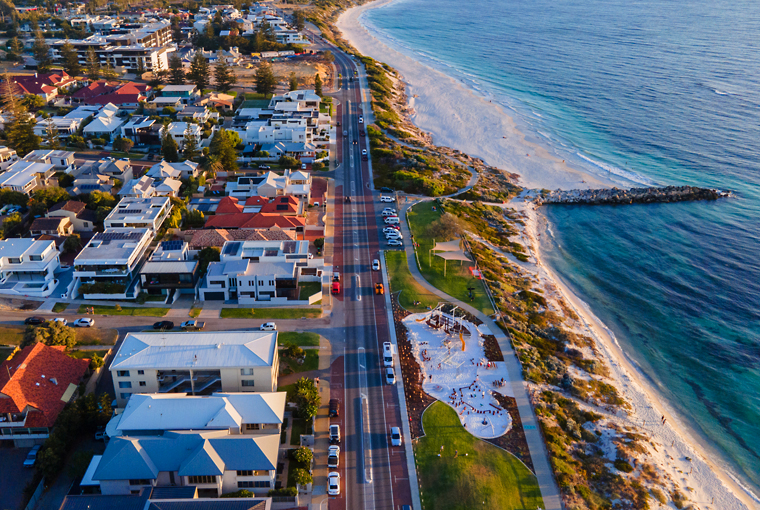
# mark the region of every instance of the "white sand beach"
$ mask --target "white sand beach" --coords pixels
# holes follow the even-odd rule
[[[393,49],[363,26],[361,18],[365,10],[383,7],[393,0],[377,0],[348,10],[341,14],[337,24],[343,35],[359,52],[392,66],[403,76],[410,104],[413,109],[412,120],[418,127],[431,134],[436,145],[449,147],[483,159],[487,164],[521,175],[520,185],[528,188],[565,189],[580,189],[610,187],[616,184],[600,176],[592,175],[581,169],[572,167],[537,144],[527,141],[508,112],[500,106],[476,94],[460,82]]]

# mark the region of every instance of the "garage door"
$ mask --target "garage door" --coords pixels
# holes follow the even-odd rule
[[[223,300],[225,299],[224,292],[207,292],[203,294],[206,301],[215,300]]]

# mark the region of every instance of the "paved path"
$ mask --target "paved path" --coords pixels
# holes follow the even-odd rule
[[[521,369],[515,353],[508,338],[490,317],[466,303],[456,299],[433,286],[422,276],[417,265],[413,247],[408,243],[405,247],[409,269],[412,275],[419,284],[429,291],[467,311],[481,320],[495,336],[501,349],[512,386],[534,466],[546,510],[562,510],[561,498],[548,461],[548,453],[529,399],[527,389],[523,381]],[[411,233],[407,222],[402,220],[401,225],[403,234],[406,239],[411,239]],[[405,216],[411,204],[405,206],[399,213]]]

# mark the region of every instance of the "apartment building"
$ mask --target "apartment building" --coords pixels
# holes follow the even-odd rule
[[[0,241],[0,292],[13,294],[46,297],[52,293],[57,284],[55,273],[60,267],[59,253],[56,248],[54,240],[37,240],[30,238],[11,238]]]
[[[7,189],[29,195],[36,189],[47,186],[49,180],[55,173],[55,167],[51,164],[20,160],[12,164],[5,173],[0,174],[0,188]]]
[[[187,294],[194,294],[198,276],[199,262],[190,256],[188,243],[181,241],[165,241],[160,244],[140,270],[141,286],[149,295],[170,295],[174,293]]]
[[[126,197],[121,199],[117,205],[104,220],[104,226],[106,229],[117,228],[133,228],[140,229],[145,228],[151,231],[155,235],[169,214],[171,210],[172,205],[169,197],[150,197],[146,198],[136,197]]]

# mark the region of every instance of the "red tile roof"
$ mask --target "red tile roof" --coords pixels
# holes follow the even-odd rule
[[[262,213],[266,213],[290,215],[297,214],[298,212],[300,200],[292,196],[280,196],[282,197],[277,197],[270,202],[263,205],[260,211]]]
[[[246,199],[245,204],[247,206],[254,206],[259,205],[263,206],[263,205],[268,203],[268,198],[260,196],[251,196]]]
[[[86,104],[91,105],[97,104],[104,105],[110,102],[117,106],[123,104],[135,104],[146,99],[145,92],[151,88],[146,85],[130,82],[123,85],[118,89],[110,93],[90,98],[85,101]]]
[[[38,95],[44,92],[46,94],[53,92],[59,87],[65,87],[75,82],[76,80],[63,71],[59,73],[37,73],[34,75],[18,75],[11,78],[18,86],[24,94],[33,94]]]
[[[78,90],[71,96],[80,99],[87,99],[112,92],[116,90],[118,86],[118,83],[110,83],[105,80],[99,80],[89,84],[89,85]]]
[[[26,422],[26,427],[51,427],[66,404],[62,399],[70,384],[78,384],[88,368],[89,360],[71,358],[65,354],[63,346],[48,346],[40,342],[34,345],[26,347],[10,360],[6,360],[0,367],[0,394],[9,398],[0,398],[0,413],[20,413],[30,407]]]
[[[297,227],[303,227],[305,224],[305,219],[301,217],[285,216],[277,214],[255,213],[236,213],[210,216],[206,221],[204,228],[213,228],[232,229],[236,228],[259,229],[266,229],[276,227],[287,229],[293,229]]]
[[[215,214],[220,215],[232,214],[241,213],[243,210],[243,206],[238,203],[240,201],[234,197],[224,196],[220,201],[216,209]]]

